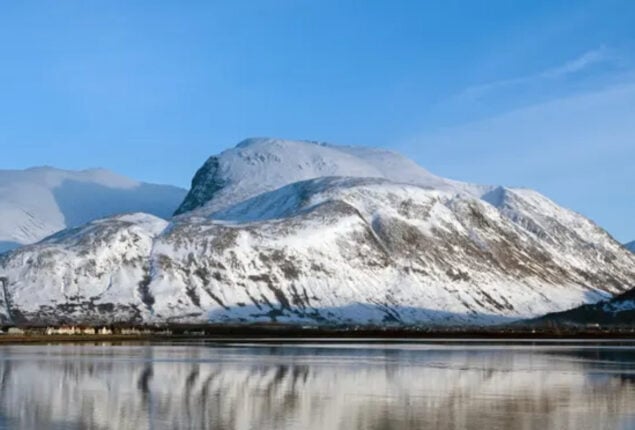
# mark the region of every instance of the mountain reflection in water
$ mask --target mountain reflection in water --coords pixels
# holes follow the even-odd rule
[[[112,429],[415,429],[635,429],[635,347],[584,345],[523,346],[464,344],[357,344],[229,345],[198,343],[175,345],[70,345],[0,346],[0,429],[71,429],[79,428]]]

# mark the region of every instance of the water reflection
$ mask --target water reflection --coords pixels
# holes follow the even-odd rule
[[[126,346],[98,345],[0,346],[0,428],[190,429],[514,429],[635,429],[635,349],[630,347],[554,346],[519,347],[464,345],[267,345],[130,345]]]

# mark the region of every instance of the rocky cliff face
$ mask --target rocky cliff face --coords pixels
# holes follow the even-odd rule
[[[219,166],[219,157],[210,157],[200,169],[196,173],[192,181],[190,190],[183,201],[175,212],[175,216],[190,211],[202,206],[214,197],[217,193],[223,189],[226,184],[224,178],[220,175]]]
[[[128,321],[219,322],[273,321],[306,323],[491,324],[533,317],[610,297],[635,286],[635,257],[594,223],[530,190],[472,185],[439,178],[395,154],[360,148],[341,148],[312,143],[262,140],[250,141],[209,160],[197,174],[179,215],[168,224],[147,214],[101,220],[0,257],[0,278],[4,278],[0,314],[5,321],[57,321],[61,319],[92,321],[124,320]],[[349,171],[351,175],[325,175]]]

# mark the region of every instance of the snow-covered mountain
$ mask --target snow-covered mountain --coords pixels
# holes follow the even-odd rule
[[[604,300],[594,304],[586,304],[567,311],[551,313],[537,319],[533,322],[538,324],[551,323],[583,325],[593,324],[627,326],[632,326],[635,319],[635,289],[632,289],[609,300]]]
[[[77,226],[95,219],[120,213],[144,211],[162,217],[169,217],[185,195],[185,190],[170,186],[141,183],[102,169],[95,169],[80,171],[69,171],[45,167],[37,167],[24,170],[0,170],[0,252],[25,244],[33,243],[64,228]]]
[[[62,319],[105,322],[115,320],[149,321],[248,321],[370,323],[490,324],[532,317],[598,301],[635,287],[635,256],[594,223],[531,190],[467,184],[437,177],[397,154],[379,150],[270,139],[252,139],[209,159],[195,175],[190,192],[170,223],[149,215],[137,214],[104,219],[67,231],[0,257],[0,317],[6,321],[58,321]]]
[[[630,250],[630,251],[635,253],[635,241],[631,241],[633,242],[626,243],[625,246],[626,248]]]
[[[345,177],[382,178],[401,183],[407,183],[442,190],[461,190],[468,193],[478,194],[483,192],[484,187],[441,178],[430,173],[412,161],[394,152],[379,149],[359,147],[337,146],[324,143],[304,141],[293,141],[264,138],[245,139],[234,148],[225,151],[219,155],[210,157],[194,176],[190,192],[175,214],[179,214],[206,206],[203,212],[210,213],[226,208],[267,191],[272,191],[286,185],[305,180],[323,177]]]

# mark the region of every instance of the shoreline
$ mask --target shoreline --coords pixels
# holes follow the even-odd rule
[[[227,343],[374,343],[457,342],[472,342],[527,343],[585,341],[592,342],[635,342],[635,328],[630,327],[612,328],[565,327],[551,328],[506,327],[492,328],[392,328],[380,327],[350,328],[316,327],[308,328],[281,326],[179,326],[134,327],[139,333],[118,333],[116,326],[111,334],[46,334],[42,328],[23,328],[24,333],[8,333],[0,334],[0,345],[7,344],[76,343],[114,343],[141,342],[166,343],[184,341],[194,342],[201,341]]]

